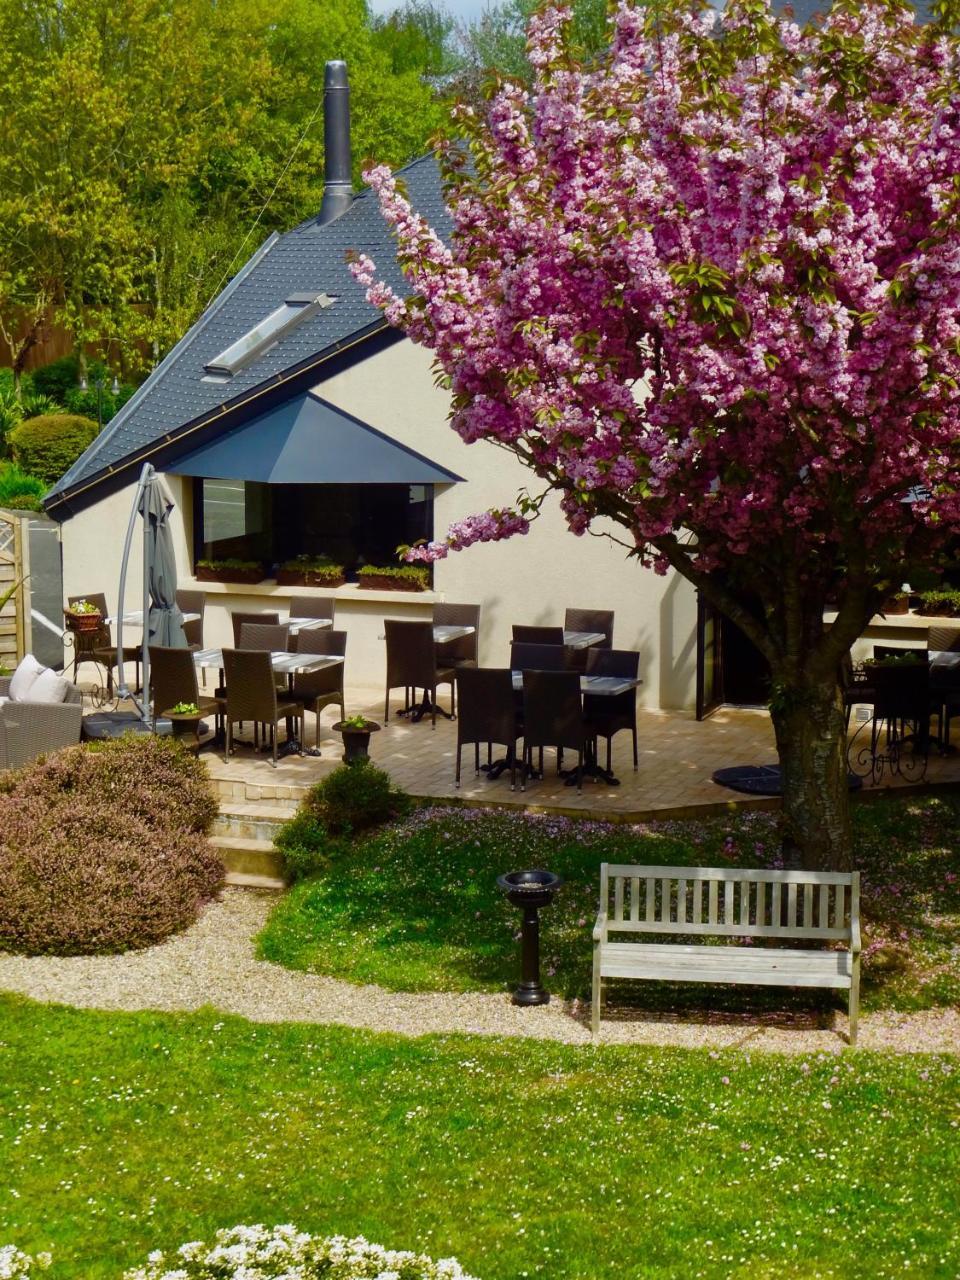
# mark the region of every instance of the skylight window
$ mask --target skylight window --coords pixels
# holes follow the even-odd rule
[[[247,333],[205,365],[207,373],[219,379],[228,378],[257,359],[275,345],[295,327],[320,310],[332,306],[335,299],[324,293],[298,293],[290,295],[283,304]]]

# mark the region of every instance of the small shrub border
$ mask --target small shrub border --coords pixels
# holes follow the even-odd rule
[[[14,459],[23,470],[37,477],[48,486],[56,482],[96,438],[98,431],[98,424],[89,418],[69,413],[55,413],[25,419],[9,432],[7,438]]]
[[[255,1277],[259,1280],[349,1280],[472,1280],[454,1258],[435,1260],[409,1251],[393,1251],[359,1237],[321,1237],[302,1232],[290,1224],[269,1228],[259,1224],[218,1230],[213,1246],[202,1242],[186,1242],[171,1257],[159,1252],[151,1255],[147,1266],[127,1271],[123,1280],[217,1280],[227,1275]]]

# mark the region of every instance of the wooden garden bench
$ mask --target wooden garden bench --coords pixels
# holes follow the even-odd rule
[[[625,865],[603,863],[601,869],[600,911],[594,931],[592,1031],[598,1033],[605,978],[628,978],[665,981],[823,987],[849,990],[849,1043],[856,1044],[860,977],[859,873]],[[689,945],[630,940],[630,936],[643,934],[763,939],[809,939],[821,943],[845,941],[848,950],[699,944]]]

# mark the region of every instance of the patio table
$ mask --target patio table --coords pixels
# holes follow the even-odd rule
[[[581,695],[617,696],[639,688],[643,683],[642,679],[611,676],[580,675]],[[620,785],[620,781],[613,773],[601,767],[590,744],[585,752],[582,777],[598,777],[612,787]],[[497,777],[509,763],[506,759],[481,768],[492,778]],[[511,673],[514,692],[523,692],[523,672],[515,670]],[[576,782],[576,769],[560,772],[567,786],[573,786]]]
[[[585,649],[601,643],[606,639],[604,633],[598,633],[564,630],[563,635],[563,641],[564,647],[576,649]]]
[[[121,616],[115,616],[109,617],[104,620],[107,625],[114,625],[121,620],[124,626],[133,626],[142,628],[143,622],[143,610],[127,611]],[[186,612],[182,614],[183,623],[198,621],[202,615],[195,612]]]
[[[345,659],[343,655],[319,655],[300,652],[270,651],[271,665],[276,673],[288,675],[288,685],[292,689],[294,674],[315,672],[328,667],[344,663]],[[207,648],[193,651],[195,666],[204,669],[218,668],[220,683],[223,684],[223,651],[219,648]],[[301,754],[320,755],[318,748],[304,748],[297,738],[289,738],[279,750],[278,755]]]
[[[333,628],[333,618],[302,617],[290,615],[286,621],[291,636],[296,636],[300,631]]]

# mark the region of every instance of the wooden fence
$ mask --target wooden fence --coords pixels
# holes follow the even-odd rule
[[[27,597],[22,581],[12,597],[0,611],[0,666],[15,668],[25,651],[25,641]],[[0,599],[22,578],[24,570],[22,535],[23,522],[17,517],[0,512]]]

